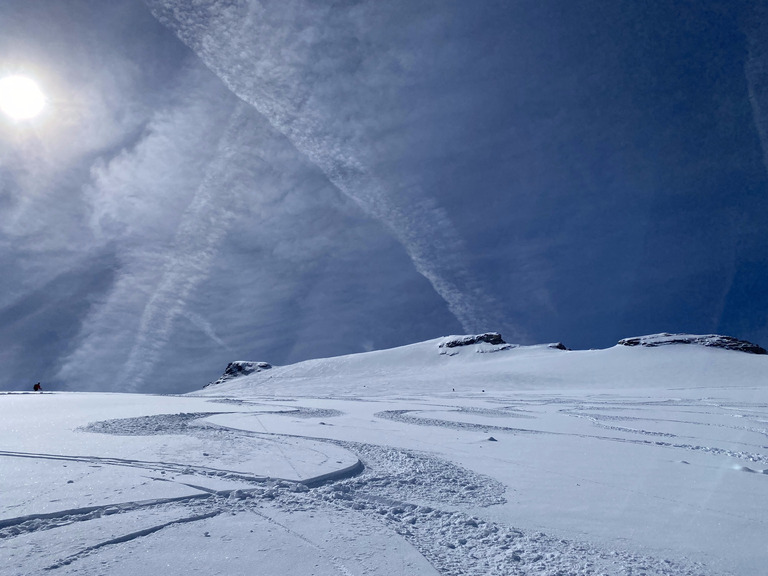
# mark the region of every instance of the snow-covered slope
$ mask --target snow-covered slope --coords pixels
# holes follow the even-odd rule
[[[768,481],[768,357],[698,345],[618,346],[606,350],[568,351],[548,345],[519,347],[488,337],[453,336],[389,350],[305,362],[243,374],[259,366],[240,362],[226,379],[183,397],[76,393],[0,393],[0,564],[3,575],[233,574],[262,574],[499,576],[520,575],[760,576],[768,562],[768,527],[763,507]]]
[[[494,344],[482,340],[459,346],[445,346],[470,336],[448,336],[398,348],[324,359],[315,359],[221,382],[193,395],[306,393],[339,395],[352,394],[432,393],[560,389],[586,386],[628,389],[655,387],[702,387],[714,381],[719,386],[739,386],[746,382],[760,382],[765,377],[766,359],[709,346],[672,346],[651,350],[620,345],[604,350],[573,351],[561,349],[562,345],[513,346],[500,341]]]

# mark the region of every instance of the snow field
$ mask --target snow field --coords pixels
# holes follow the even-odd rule
[[[428,343],[396,350],[281,367],[222,383],[186,397],[97,394],[2,394],[0,400],[4,423],[0,435],[0,563],[9,574],[171,574],[460,575],[760,575],[768,559],[768,526],[761,506],[768,483],[768,405],[763,364],[742,353],[675,347],[571,353],[539,347],[473,355],[464,350],[445,358]]]

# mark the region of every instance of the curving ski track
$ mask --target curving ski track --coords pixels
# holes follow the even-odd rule
[[[70,460],[109,466],[125,466],[187,475],[216,476],[251,484],[251,489],[213,490],[185,482],[198,493],[182,497],[117,503],[0,520],[0,542],[30,534],[61,529],[74,523],[93,523],[113,516],[136,515],[147,520],[141,528],[91,543],[49,562],[44,571],[54,573],[108,547],[147,537],[174,526],[203,521],[222,514],[254,514],[293,534],[324,555],[323,547],[263,512],[264,503],[283,511],[342,510],[359,516],[363,522],[376,524],[412,544],[442,576],[475,575],[544,575],[571,574],[575,565],[583,575],[640,573],[648,575],[691,576],[708,573],[702,565],[694,562],[653,558],[624,551],[606,550],[584,543],[554,538],[540,532],[528,531],[484,520],[465,511],[505,502],[505,487],[500,483],[430,454],[365,443],[325,440],[344,447],[358,456],[358,465],[299,483],[211,467],[113,458],[0,451],[0,458],[32,458]],[[126,435],[172,434],[211,435],[231,434],[242,438],[275,435],[233,429],[197,426],[193,423],[211,413],[188,413],[96,422],[86,428],[91,432]],[[381,411],[375,416],[413,425],[514,434],[553,434],[557,432],[425,417],[412,410]],[[652,446],[681,448],[731,456],[754,462],[766,462],[764,455],[743,453],[712,447],[638,439],[594,436],[609,441],[645,443]],[[652,431],[607,425],[603,421],[642,421],[635,416],[595,415],[580,406],[562,410],[563,416],[584,418],[599,428],[635,434],[652,434]],[[451,408],[465,417],[530,418],[534,403],[494,409]],[[273,415],[339,416],[340,412],[298,407],[287,412],[271,411]],[[343,576],[355,573],[336,557],[327,558]],[[164,522],[148,522],[150,515],[162,509]],[[561,405],[560,399],[546,405]],[[626,403],[611,408],[629,408]],[[743,471],[760,472],[745,466]],[[324,439],[303,437],[317,442]]]

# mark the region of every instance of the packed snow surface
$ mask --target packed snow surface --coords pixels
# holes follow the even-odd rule
[[[436,575],[761,575],[768,564],[768,522],[764,514],[768,484],[768,361],[766,357],[701,346],[624,347],[593,351],[567,351],[549,346],[515,347],[482,339],[448,347],[439,339],[395,349],[274,367],[227,379],[186,396],[34,392],[0,393],[0,571],[4,575],[56,574],[103,575],[167,574]]]

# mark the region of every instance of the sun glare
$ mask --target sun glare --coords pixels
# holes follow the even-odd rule
[[[10,117],[15,120],[23,120],[32,118],[38,115],[44,107],[46,101],[45,97],[35,82],[25,76],[10,76],[0,79],[0,110]]]

